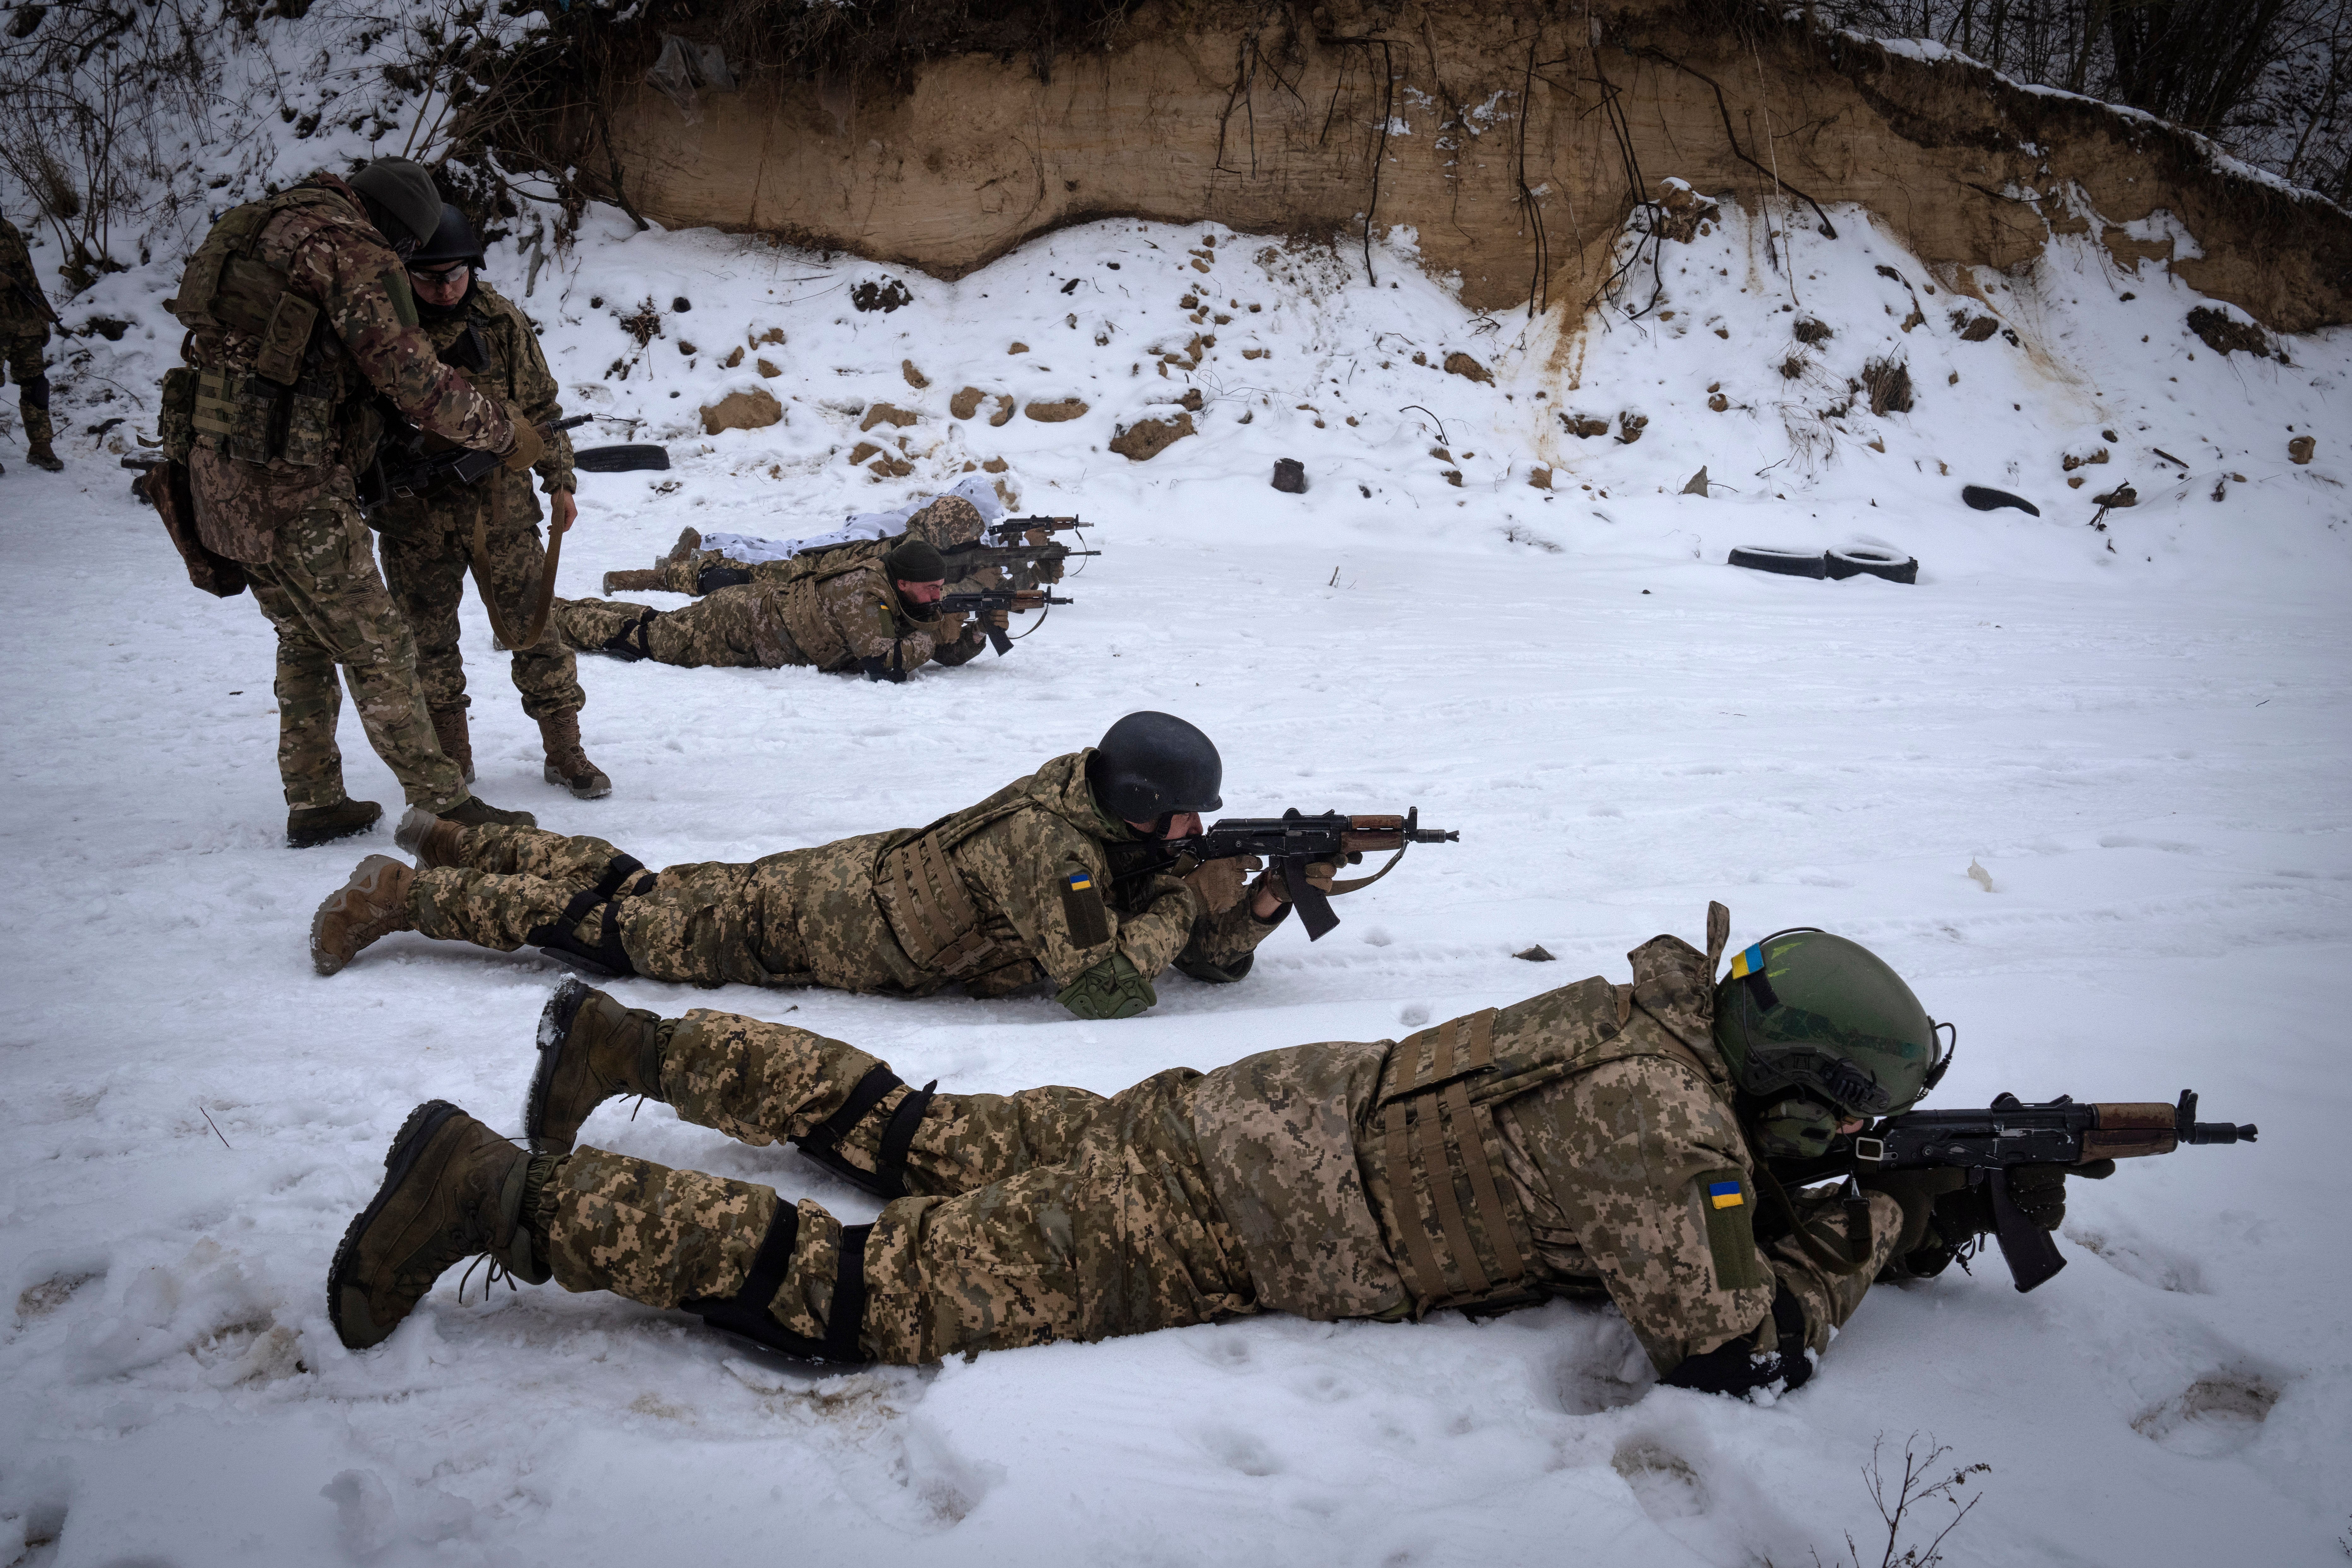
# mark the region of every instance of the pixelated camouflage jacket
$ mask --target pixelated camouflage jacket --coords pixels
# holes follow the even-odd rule
[[[459,369],[478,390],[505,402],[528,421],[542,426],[562,417],[560,387],[551,374],[528,316],[478,275],[460,306],[444,312],[419,303],[421,325],[441,361]],[[486,488],[492,484],[505,484],[508,526],[537,521],[542,513],[526,478],[500,468],[476,487],[447,485],[425,499],[386,500],[371,515],[371,524],[387,532],[452,523],[471,527],[474,508],[487,503]],[[532,466],[548,492],[577,489],[571,433],[558,430],[548,436],[545,454]],[[475,370],[475,343],[485,364]]]
[[[266,465],[241,463],[200,446],[190,465],[207,543],[216,549],[206,514],[229,514],[231,527],[267,536],[278,523],[305,510],[323,492],[353,499],[352,462],[373,455],[375,430],[373,397],[380,393],[418,427],[463,447],[500,451],[513,444],[513,428],[505,409],[442,362],[418,320],[403,264],[370,222],[355,193],[338,177],[321,173],[265,203],[284,205],[262,227],[253,253],[256,260],[284,274],[289,290],[320,306],[324,324],[314,339],[321,371],[332,384],[334,442],[318,466],[297,466],[275,458]],[[182,356],[193,369],[250,368],[260,344],[251,334],[204,327],[187,333]],[[288,198],[322,190],[339,200],[293,204]]]
[[[1260,1306],[1320,1319],[1416,1317],[1445,1305],[1495,1311],[1560,1293],[1607,1293],[1661,1372],[1745,1333],[1769,1349],[1775,1285],[1785,1280],[1803,1302],[1815,1349],[1852,1310],[1872,1274],[1832,1278],[1787,1241],[1759,1246],[1754,1155],[1737,1117],[1730,1078],[1711,1041],[1712,988],[1709,955],[1663,936],[1634,951],[1632,986],[1593,978],[1391,1041],[1325,1043],[1260,1053],[1206,1075],[1195,1096],[1194,1121],[1213,1188],[1249,1260]],[[1886,1215],[1874,1215],[1873,1239],[1888,1242]]]
[[[925,621],[910,615],[878,558],[845,567],[827,567],[793,578],[768,591],[785,628],[800,649],[824,670],[858,669],[870,658],[895,671],[910,673],[928,662],[956,667],[975,658],[985,645],[984,633],[961,616],[940,616]]]
[[[0,336],[36,335],[48,326],[48,318],[40,307],[47,298],[41,290],[26,242],[20,232],[5,219],[0,219]]]

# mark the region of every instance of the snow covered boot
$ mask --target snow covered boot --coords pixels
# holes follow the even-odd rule
[[[493,1281],[502,1274],[537,1284],[552,1277],[522,1218],[534,1161],[453,1103],[433,1100],[412,1110],[385,1155],[385,1179],[368,1206],[353,1218],[333,1257],[327,1283],[329,1318],[342,1343],[351,1350],[364,1350],[384,1341],[449,1267],[471,1256],[488,1255]]]
[[[491,806],[478,796],[469,795],[465,800],[436,814],[448,821],[466,826],[488,825],[531,827],[537,826],[535,816],[529,812],[502,810]]]
[[[533,1151],[542,1153],[569,1152],[579,1128],[598,1104],[617,1096],[636,1095],[660,1102],[661,1019],[650,1011],[625,1008],[613,997],[568,977],[549,999],[538,1028],[539,1062],[528,1093],[523,1129]]]
[[[464,782],[469,784],[476,781],[477,773],[471,752],[467,710],[464,706],[451,709],[431,710],[430,718],[444,756],[458,767]]]
[[[577,710],[539,721],[545,755],[544,782],[564,787],[578,799],[594,799],[607,797],[613,790],[610,779],[585,756],[580,735]]]
[[[382,817],[382,806],[375,802],[346,799],[329,805],[289,807],[285,837],[289,847],[301,848],[314,847],[344,838],[367,830]]]
[[[345,886],[325,900],[313,916],[310,942],[314,969],[322,976],[335,974],[362,950],[385,934],[415,929],[406,905],[415,869],[388,856],[372,855],[360,861]]]
[[[20,398],[20,412],[24,421],[27,459],[37,467],[53,472],[62,471],[64,465],[55,453],[52,445],[54,431],[48,409],[48,387],[45,378],[26,384]]]
[[[394,845],[415,858],[418,869],[462,867],[466,864],[462,852],[464,826],[433,815],[421,807],[410,806],[404,814],[394,830]]]
[[[606,572],[602,578],[602,593],[605,595],[623,591],[663,591],[667,585],[664,574],[659,567],[646,570],[625,569]]]

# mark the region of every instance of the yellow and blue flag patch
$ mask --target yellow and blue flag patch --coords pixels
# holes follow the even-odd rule
[[[1084,869],[1073,869],[1067,875],[1067,883],[1072,891],[1084,891],[1092,889],[1094,885],[1090,873]]]
[[[1710,1205],[1714,1210],[1743,1206],[1745,1200],[1740,1183],[1735,1180],[1711,1183],[1706,1189]]]
[[[1764,970],[1764,956],[1760,944],[1749,946],[1735,956],[1730,972],[1730,977],[1737,979],[1762,973]]]

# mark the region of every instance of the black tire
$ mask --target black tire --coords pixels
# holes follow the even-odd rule
[[[573,460],[575,468],[594,472],[656,471],[667,469],[671,465],[665,447],[653,444],[620,444],[575,450]]]
[[[1892,552],[1859,547],[1850,551],[1831,550],[1825,556],[1827,574],[1832,580],[1842,580],[1861,574],[1869,574],[1893,582],[1909,584],[1916,582],[1918,563],[1916,558],[1900,556]]]
[[[1799,552],[1769,547],[1736,547],[1729,552],[1727,564],[1778,574],[1820,579],[1827,575],[1827,558],[1822,553],[1806,554]]]
[[[2003,508],[2014,508],[2037,518],[2041,515],[2039,508],[2024,499],[2009,492],[1974,485],[1963,487],[1962,500],[1969,508],[1979,510],[1990,510]]]

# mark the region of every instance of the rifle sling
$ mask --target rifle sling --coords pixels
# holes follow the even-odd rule
[[[1335,879],[1327,890],[1327,896],[1344,894],[1366,888],[1385,877],[1398,863],[1410,847],[1409,842],[1401,846],[1390,858],[1377,872],[1366,877],[1346,879]]]
[[[494,472],[488,479],[491,487],[488,507],[478,511],[469,565],[479,595],[498,642],[511,652],[534,647],[544,633],[551,616],[563,531],[556,526],[551,511],[545,559],[524,634],[519,637],[506,624],[485,573],[488,526],[494,517],[503,529],[506,494],[501,475]]]

